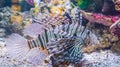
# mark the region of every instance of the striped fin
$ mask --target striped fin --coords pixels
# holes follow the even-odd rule
[[[58,39],[59,37],[57,34],[59,33],[59,29],[58,26],[59,28],[58,24],[52,31],[54,34],[55,39]]]
[[[30,44],[30,48],[34,48],[34,46],[31,40],[29,40]]]
[[[71,34],[74,27],[74,23],[72,23],[71,25],[70,23],[70,28],[68,34],[68,36],[72,37],[72,35]]]
[[[62,24],[61,27],[62,27],[61,30],[62,33],[60,34],[63,36],[67,35],[67,26],[65,26],[69,24]]]
[[[58,26],[56,26],[54,30],[54,32],[56,35],[59,31]]]
[[[44,44],[44,46],[46,49],[47,45],[46,39],[45,30],[42,35],[43,40]]]
[[[62,24],[62,31],[65,31],[65,24]]]
[[[35,39],[29,41],[30,43],[31,48],[41,47],[42,41],[41,43],[40,35],[37,35],[39,36]]]
[[[59,39],[60,38],[61,38],[60,34],[62,34],[61,29],[61,25],[57,26],[56,26],[53,31],[55,38]]]
[[[77,36],[80,36],[81,34],[81,29],[83,28],[82,25],[79,25],[78,29],[77,30]]]
[[[72,32],[75,34],[72,34],[77,36],[77,31],[80,25],[79,24],[78,22],[75,26],[75,30]]]
[[[31,45],[30,40],[27,40],[28,47],[31,49]]]
[[[71,28],[70,29],[70,25],[69,23],[66,33],[68,33],[64,35],[64,37],[68,37],[69,35],[69,31]]]
[[[40,36],[40,40],[42,44],[41,45],[44,47],[45,47],[45,45],[48,41],[47,40],[56,39],[57,38],[58,39],[58,38],[62,38],[62,35],[61,34],[54,34],[54,32],[53,31],[55,30],[51,27],[51,28],[49,28],[46,32],[44,32],[45,33]],[[74,24],[76,22],[74,21],[74,23],[71,24],[68,24],[68,26],[67,25],[58,26],[58,32],[57,33],[59,33],[60,32],[61,33],[60,29],[61,30],[61,27],[63,32],[62,33],[67,32],[67,37],[69,37],[69,36],[73,36],[74,34],[77,31],[78,25],[77,24]],[[48,34],[47,34],[48,31]],[[33,43],[35,44],[34,42]],[[69,30],[67,31],[67,30]],[[47,37],[49,37],[47,38]],[[80,28],[80,27],[79,27]],[[48,35],[48,36],[47,35]],[[46,36],[47,36],[47,37]]]
[[[51,38],[55,39],[55,36],[53,32],[52,33],[52,28],[47,30],[45,28],[45,31],[41,34],[39,34],[37,39],[33,40],[30,41],[30,44],[31,48],[40,47],[42,47],[43,50],[46,48],[48,43],[50,42]],[[58,35],[57,34],[57,36],[58,36]]]
[[[63,29],[62,27],[62,31],[61,35],[65,36],[67,33],[69,29],[69,24],[64,24],[62,25]]]
[[[49,31],[50,33],[50,40],[52,41],[56,41],[54,40],[55,38],[55,37],[53,33],[53,28],[51,27]]]
[[[31,40],[30,43],[31,41],[32,48],[34,48],[36,44],[35,45],[33,41],[35,40]]]
[[[65,32],[67,32],[69,24],[66,24],[65,27]]]
[[[48,36],[48,42],[50,42],[51,37],[50,33],[51,35],[50,30],[46,30],[48,31],[46,32]]]
[[[63,38],[59,40],[57,40],[57,41],[53,43],[49,43],[48,48],[49,52],[52,53],[59,53],[60,52],[67,46],[65,42],[68,42],[68,39],[64,38]]]
[[[38,47],[37,43],[38,45],[37,41],[33,40],[33,45],[34,43],[35,47]]]
[[[90,24],[89,22],[86,26],[86,28],[85,26],[82,32],[84,34],[82,35],[84,40],[88,35],[88,30],[89,32],[88,28]]]
[[[49,42],[47,30],[45,30],[46,42],[47,44]]]
[[[30,41],[26,41],[28,42],[28,46],[31,50],[32,47]]]
[[[67,36],[67,37],[71,37],[71,35],[72,37],[71,32],[74,27],[74,23],[72,23],[71,25],[70,23],[69,30]]]
[[[44,47],[43,38],[42,40],[41,35],[38,35],[39,40],[41,44],[41,46],[44,51],[45,48]]]
[[[40,43],[39,38],[38,38],[34,41],[37,43],[37,47],[41,47],[41,41]]]
[[[68,46],[65,46],[68,48],[63,47],[63,51],[61,50],[58,51],[62,51],[60,53],[56,52],[53,53],[56,54],[52,56],[54,60],[55,62],[56,60],[56,63],[62,62],[73,63],[79,63],[82,58],[83,55],[82,54],[81,49],[83,44],[78,37],[78,39],[73,40],[75,39],[69,41],[69,43],[63,44]],[[65,42],[67,42],[66,40]],[[77,41],[76,42],[76,40],[77,40]],[[69,44],[70,44],[70,45],[69,46]],[[62,46],[63,46],[63,45],[62,45]]]
[[[62,34],[65,32],[61,29],[63,29],[63,25],[65,24],[63,24],[59,26],[59,29],[61,33]],[[58,36],[61,38],[63,38],[63,36],[58,33]]]
[[[71,32],[71,36],[73,36],[76,32],[77,26],[78,24],[76,22],[76,25],[75,23]]]

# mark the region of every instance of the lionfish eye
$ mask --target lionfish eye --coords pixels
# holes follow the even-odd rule
[[[90,34],[90,31],[88,31],[88,34]]]

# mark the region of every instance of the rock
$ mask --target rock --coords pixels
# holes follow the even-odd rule
[[[119,40],[118,37],[114,36],[111,38],[111,42],[115,42]]]
[[[85,47],[81,50],[85,53],[90,53],[96,50],[97,45],[95,46],[96,45],[91,45],[86,47]]]
[[[115,53],[120,54],[120,41],[116,41],[118,42],[115,42],[111,48],[111,52],[112,51]]]

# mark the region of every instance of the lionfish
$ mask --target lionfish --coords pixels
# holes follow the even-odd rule
[[[77,13],[74,15],[70,15],[70,20],[67,21],[67,24],[63,19],[59,19],[57,22],[55,17],[54,20],[50,21],[52,19],[47,18],[43,19],[41,24],[41,21],[38,20],[34,21],[36,23],[31,24],[28,28],[23,31],[24,37],[21,36],[21,35],[14,33],[11,35],[9,37],[6,41],[6,46],[8,50],[8,52],[14,59],[23,60],[30,62],[36,65],[41,64],[45,60],[48,55],[52,55],[51,58],[51,60],[55,62],[57,64],[61,64],[59,63],[65,62],[75,64],[80,62],[82,58],[83,54],[81,48],[82,50],[83,45],[89,43],[92,32],[89,32],[91,31],[86,28],[88,27],[82,26],[82,15],[78,13],[77,15]],[[56,25],[50,24],[52,21],[57,23],[61,22],[63,24],[54,24]],[[74,11],[71,11],[71,13],[74,13]],[[45,22],[44,24],[43,22],[44,20]]]

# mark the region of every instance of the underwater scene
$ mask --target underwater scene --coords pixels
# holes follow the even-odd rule
[[[120,67],[120,0],[0,0],[0,67]]]

